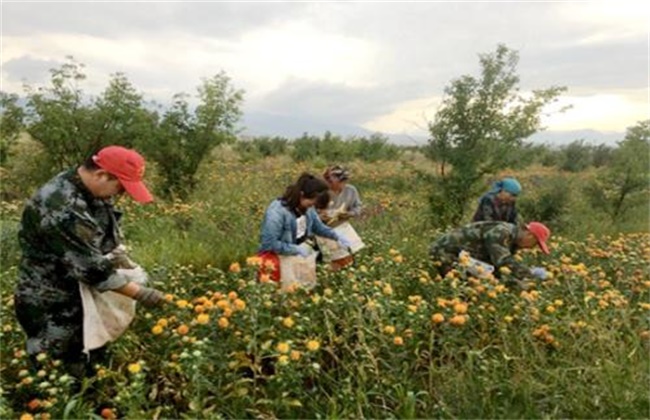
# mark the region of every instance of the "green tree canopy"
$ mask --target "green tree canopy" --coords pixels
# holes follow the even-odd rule
[[[520,145],[523,140],[541,129],[541,115],[544,107],[555,100],[566,88],[552,87],[525,94],[520,91],[516,68],[519,58],[518,53],[500,44],[493,54],[480,55],[481,75],[478,79],[467,74],[455,80],[445,89],[442,104],[429,126],[430,138],[427,155],[438,164],[438,177],[431,200],[432,210],[441,224],[458,223],[463,216],[468,199],[483,176],[494,173],[508,165],[513,155],[509,152]]]

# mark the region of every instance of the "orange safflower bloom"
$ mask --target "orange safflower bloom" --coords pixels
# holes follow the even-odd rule
[[[224,329],[228,327],[229,326],[229,322],[228,318],[224,317],[222,317],[218,320],[218,324],[219,328]]]
[[[439,313],[436,313],[432,315],[431,319],[434,324],[439,324],[444,322],[445,318],[443,314]]]
[[[451,325],[457,326],[461,326],[465,324],[467,320],[465,315],[454,315],[449,321]]]
[[[466,314],[467,312],[468,306],[466,303],[462,302],[459,302],[454,305],[454,312],[457,314]]]

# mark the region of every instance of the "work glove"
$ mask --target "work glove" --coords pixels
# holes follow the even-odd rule
[[[337,242],[342,248],[347,249],[351,248],[352,245],[350,241],[346,238],[342,236],[340,236],[337,241]]]
[[[117,274],[122,276],[128,280],[142,285],[146,284],[148,280],[148,275],[141,266],[137,265],[134,267],[136,268],[124,269],[121,268],[116,270]]]
[[[165,296],[161,291],[151,288],[142,285],[133,297],[135,300],[141,303],[146,306],[151,307],[161,306],[162,304],[166,302]]]
[[[543,280],[547,278],[548,274],[545,268],[541,267],[532,267],[530,271],[532,276],[533,276],[538,279]]]
[[[104,257],[110,260],[115,268],[122,269],[127,269],[134,268],[138,265],[128,257],[126,247],[121,244],[107,254],[104,255]]]
[[[299,256],[304,257],[308,257],[310,253],[306,248],[302,247],[298,247],[297,250]]]

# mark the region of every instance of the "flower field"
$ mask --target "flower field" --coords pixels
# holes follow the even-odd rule
[[[523,291],[509,289],[494,278],[478,279],[467,275],[462,264],[444,278],[435,275],[434,262],[426,258],[428,244],[437,231],[422,220],[423,200],[417,185],[404,189],[396,173],[373,173],[368,168],[357,179],[365,205],[376,211],[356,224],[367,247],[356,255],[354,265],[334,273],[319,265],[318,286],[310,292],[298,289],[281,293],[273,282],[256,282],[259,260],[253,256],[261,215],[270,197],[278,194],[299,169],[270,167],[273,176],[264,181],[254,170],[235,174],[223,167],[207,171],[205,195],[192,204],[161,204],[148,209],[128,208],[125,230],[136,259],[146,268],[154,285],[167,292],[168,305],[155,309],[138,308],[138,316],[127,333],[111,346],[112,358],[78,394],[72,391],[69,378],[60,374],[57,361],[47,361],[48,370],[30,371],[24,348],[24,336],[13,315],[12,290],[16,275],[16,265],[2,266],[0,289],[2,329],[0,338],[2,390],[0,418],[261,418],[647,418],[650,408],[648,393],[650,382],[650,233],[594,234],[576,241],[555,233],[551,238],[551,256],[544,256],[533,250],[519,253],[524,262],[548,268],[551,276]],[[3,219],[17,220],[19,207],[3,205]],[[218,236],[201,249],[199,235]],[[254,186],[242,191],[234,187],[248,182]],[[220,217],[234,212],[242,217]],[[232,241],[221,242],[230,233]]]

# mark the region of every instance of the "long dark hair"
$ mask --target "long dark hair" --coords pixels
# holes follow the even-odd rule
[[[309,173],[303,173],[294,184],[288,186],[285,191],[284,195],[281,198],[283,204],[292,210],[297,210],[300,206],[300,199],[303,198],[311,199],[316,198],[318,203],[322,203],[326,200],[329,201],[329,186],[325,181]]]

